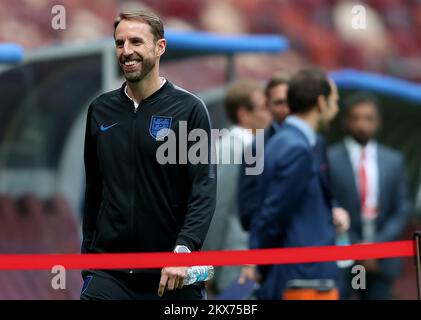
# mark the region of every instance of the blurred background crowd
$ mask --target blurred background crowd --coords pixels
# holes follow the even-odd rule
[[[329,0],[254,0],[250,1],[234,0],[177,0],[173,1],[155,0],[133,1],[103,0],[88,2],[80,0],[59,2],[50,0],[20,0],[18,1],[3,1],[0,5],[0,41],[18,43],[28,49],[32,49],[59,43],[70,43],[90,41],[109,36],[112,31],[112,21],[119,10],[144,8],[154,10],[161,15],[169,28],[188,30],[195,29],[231,34],[252,33],[279,33],[287,37],[292,44],[293,49],[283,59],[283,65],[291,68],[298,63],[311,63],[328,69],[345,68],[354,68],[382,72],[413,80],[420,80],[421,31],[421,9],[419,0],[369,0],[363,2],[367,15],[368,29],[363,32],[354,32],[348,18],[351,8],[356,2]],[[59,32],[51,28],[51,7],[57,4],[64,4],[67,15],[67,29]],[[260,64],[255,61],[254,68],[259,69],[272,67],[271,63]]]

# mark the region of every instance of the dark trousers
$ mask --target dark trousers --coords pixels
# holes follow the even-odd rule
[[[206,291],[202,283],[185,286],[181,289],[175,289],[171,291],[165,290],[163,296],[159,297],[157,293],[159,284],[160,274],[131,274],[119,271],[96,271],[84,274],[84,282],[80,298],[82,300],[202,300],[206,298]]]
[[[358,290],[352,288],[352,279],[357,275],[351,273],[351,268],[341,269],[341,275],[339,284],[340,292],[340,298],[343,300],[347,300],[356,298],[363,300],[389,300],[393,299],[392,294],[392,290],[394,279],[386,276],[380,273],[376,273],[366,272],[366,282],[365,289],[356,289]]]

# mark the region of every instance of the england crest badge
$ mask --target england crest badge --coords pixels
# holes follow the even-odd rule
[[[150,125],[149,132],[152,137],[157,140],[161,140],[162,139],[168,135],[171,128],[172,121],[172,117],[162,116],[152,116],[151,119]]]

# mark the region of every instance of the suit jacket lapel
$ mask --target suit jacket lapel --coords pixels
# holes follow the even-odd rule
[[[382,204],[386,201],[383,201],[384,195],[385,197],[385,192],[384,188],[386,185],[386,175],[387,170],[385,162],[383,156],[383,152],[382,148],[378,145],[377,150],[377,154],[378,176],[378,200],[377,204],[378,210],[378,217],[380,217],[380,213],[382,212]],[[383,161],[380,161],[380,159],[383,159]]]
[[[351,161],[349,153],[344,143],[342,143],[341,149],[341,159],[343,166],[343,173],[345,181],[349,181],[349,182],[351,186],[350,192],[351,190],[351,195],[355,200],[357,204],[358,202],[358,208],[360,208],[360,199],[358,190],[355,177],[354,170]]]
[[[319,172],[319,176],[323,190],[327,196],[328,200],[330,201],[332,196],[329,184],[330,179],[329,178],[329,172],[327,155],[326,144],[324,139],[320,136],[318,136],[316,148],[315,152],[317,161],[316,160],[317,169]]]

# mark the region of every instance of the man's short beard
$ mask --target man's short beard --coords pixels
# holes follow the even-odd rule
[[[370,140],[370,138],[366,136],[351,135],[357,142],[358,143],[362,146],[366,146]]]
[[[127,74],[123,72],[126,80],[129,82],[133,83],[138,82],[144,79],[151,71],[154,67],[156,62],[152,59],[143,59],[141,63],[141,70],[135,73],[131,73]]]

